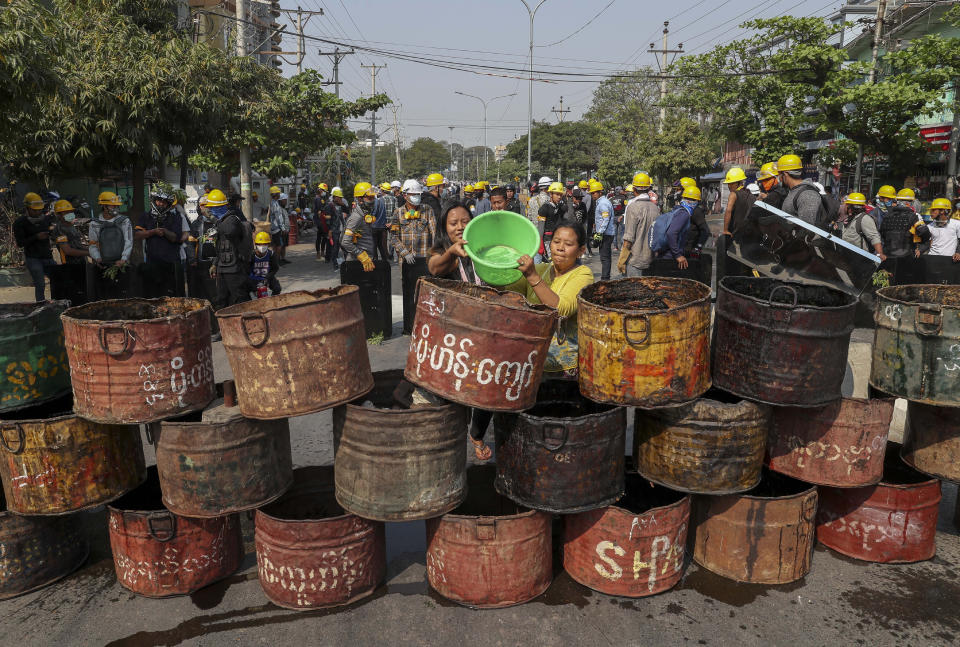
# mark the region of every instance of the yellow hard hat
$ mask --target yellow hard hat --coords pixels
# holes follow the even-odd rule
[[[624,190],[626,193],[633,192],[634,190],[634,186],[633,184],[629,184],[625,186]]]
[[[553,182],[548,186],[547,191],[549,193],[558,193],[562,194],[566,192],[561,182]]]
[[[888,185],[882,185],[875,196],[889,199],[896,199],[897,195],[895,187]]]
[[[845,204],[856,205],[866,205],[866,198],[863,193],[855,192],[851,192],[846,198],[844,202]]]
[[[589,185],[587,181],[586,180],[583,180],[579,181],[578,186],[581,189],[587,189]]]
[[[776,177],[780,173],[776,162],[768,162],[762,165],[756,177],[758,181]]]
[[[65,213],[74,211],[73,205],[67,200],[62,199],[56,201],[54,205],[54,209],[55,213]]]
[[[271,195],[278,195],[282,192],[279,186],[274,185],[270,187],[269,191]]]
[[[468,184],[463,188],[464,192],[470,192],[474,191],[474,187],[472,184]]]
[[[914,191],[908,188],[904,188],[897,192],[896,197],[897,200],[914,200],[916,196]]]
[[[302,212],[301,208],[298,207],[293,210],[298,214]]]
[[[687,177],[682,177],[678,180],[681,187],[685,188],[693,186],[694,187],[696,186],[696,182],[693,178]]]
[[[650,176],[645,173],[641,172],[636,174],[633,178],[632,183],[634,187],[639,188],[643,188],[650,187],[652,183]]]
[[[788,154],[780,157],[776,164],[778,171],[779,172],[802,170],[802,161],[799,156],[792,154]]]
[[[443,178],[442,174],[438,173],[430,173],[427,177],[425,183],[427,187],[431,187],[438,186],[443,184]]]
[[[701,191],[698,187],[694,186],[684,187],[682,194],[682,198],[692,199],[697,201],[701,200]]]
[[[341,188],[339,187],[335,187],[331,192],[332,196],[337,197],[343,197],[343,193]]]
[[[212,189],[207,195],[207,206],[210,207],[223,206],[227,204],[227,198],[223,191],[219,189]]]
[[[260,231],[255,235],[254,240],[254,244],[271,244],[271,237],[269,233],[265,231]]]
[[[590,179],[588,185],[588,191],[591,193],[603,191],[603,187],[602,183],[594,179]]]
[[[361,197],[367,195],[373,195],[373,189],[371,184],[367,182],[360,182],[355,185],[354,192],[354,198]]]
[[[744,181],[746,180],[746,176],[742,168],[738,167],[731,167],[727,172],[723,183],[728,184]]]
[[[384,182],[379,185],[382,190],[386,191],[390,191],[391,187],[389,182]]]
[[[43,201],[40,195],[36,193],[32,192],[28,192],[24,197],[24,205],[29,208],[34,209],[42,209],[44,206]]]
[[[932,201],[930,208],[931,210],[936,209],[942,209],[951,210],[952,208],[951,202],[947,199],[943,198],[937,198]]]
[[[108,206],[118,206],[122,205],[122,201],[118,195],[110,191],[102,191],[98,197],[98,204]]]
[[[325,183],[322,182],[318,183],[317,188],[321,189],[325,191],[329,191],[328,185]]]

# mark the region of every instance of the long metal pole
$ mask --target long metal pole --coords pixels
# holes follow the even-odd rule
[[[448,146],[449,150],[450,164],[451,174],[453,176],[452,169],[454,162],[452,150],[453,139],[453,135],[454,127],[452,126],[448,126],[450,133],[449,145]],[[459,177],[456,178],[459,179]]]
[[[488,166],[487,130],[487,110],[488,104],[498,99],[515,96],[517,93],[513,93],[506,95],[502,95],[486,100],[481,97],[459,91],[453,91],[457,94],[476,99],[482,103],[483,107],[483,135],[484,157],[484,177],[486,177]]]
[[[547,0],[540,0],[539,4],[532,10],[526,0],[520,0],[528,11],[529,17],[529,74],[528,107],[528,148],[527,171],[527,181],[530,182],[532,175],[532,129],[533,107],[533,64],[534,34],[534,20],[536,12]]]
[[[952,201],[957,195],[956,177],[957,169],[958,140],[960,140],[960,97],[957,92],[960,92],[960,80],[954,80],[954,91],[953,116],[948,153],[947,176],[947,185],[946,190],[947,198]]]
[[[876,77],[876,65],[878,57],[880,43],[882,38],[887,0],[879,0],[877,8],[876,22],[871,59],[871,64],[868,79],[868,84],[874,84]],[[857,150],[857,159],[855,169],[854,187],[856,191],[861,191],[862,164],[864,148],[860,143]]]
[[[241,204],[242,211],[247,220],[252,220],[252,197],[251,174],[251,154],[249,146],[245,145],[240,147],[239,155],[240,169],[240,188],[242,199]],[[237,32],[236,51],[237,55],[243,57],[247,56],[246,45],[246,0],[236,0],[235,4],[237,21]]]

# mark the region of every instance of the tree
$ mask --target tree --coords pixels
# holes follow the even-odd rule
[[[410,146],[402,152],[402,161],[405,175],[409,177],[419,177],[434,172],[438,172],[448,167],[450,158],[448,148],[441,143],[427,137],[422,137],[413,141]]]
[[[535,122],[532,132],[532,162],[535,168],[539,168],[552,175],[559,167],[564,176],[569,177],[596,169],[600,155],[600,141],[597,130],[591,123],[584,121],[567,121],[556,124],[551,124],[544,122]],[[527,137],[524,135],[507,145],[507,157],[526,166],[527,152]]]

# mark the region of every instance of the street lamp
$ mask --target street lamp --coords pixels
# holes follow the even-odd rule
[[[476,99],[480,101],[483,105],[483,143],[485,151],[484,168],[484,177],[486,177],[488,160],[487,149],[487,138],[486,134],[487,128],[487,110],[488,104],[498,99],[515,96],[518,93],[513,93],[506,95],[497,96],[487,100],[477,96],[459,91],[455,91],[456,94]]]
[[[530,70],[529,88],[528,109],[528,153],[527,166],[528,174],[527,181],[531,181],[532,161],[532,121],[533,99],[533,76],[534,20],[536,12],[547,0],[541,0],[532,10],[526,0],[520,0],[528,11],[529,17],[529,48]]]

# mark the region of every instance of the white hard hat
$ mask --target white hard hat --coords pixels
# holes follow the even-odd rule
[[[538,184],[540,186],[548,186],[553,182],[550,178],[546,176],[543,176],[539,179]]]
[[[281,192],[278,197],[278,200],[288,200],[288,195],[285,193]]]
[[[745,186],[753,195],[759,195],[760,193],[760,188],[758,184],[756,183],[751,183]]]
[[[391,187],[393,188],[397,188],[401,187],[401,183],[397,180],[395,180],[391,182]]]
[[[413,179],[408,179],[403,183],[402,190],[403,193],[419,194],[423,194],[423,188],[417,180]]]
[[[826,192],[824,187],[822,183],[814,181],[816,182],[811,183],[817,188],[821,195],[826,195]]]

